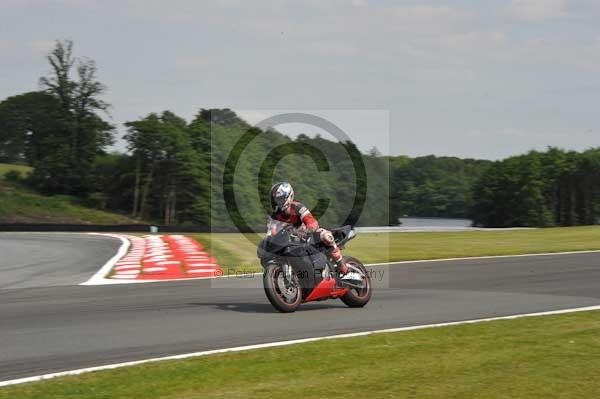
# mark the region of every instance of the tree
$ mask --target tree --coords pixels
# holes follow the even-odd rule
[[[94,61],[77,59],[73,55],[73,41],[56,41],[56,46],[46,58],[53,69],[49,76],[40,78],[40,85],[59,102],[59,111],[57,121],[60,125],[52,133],[53,146],[48,149],[46,156],[36,162],[32,178],[36,185],[44,191],[51,193],[65,193],[86,196],[93,188],[93,163],[96,156],[103,153],[105,148],[112,143],[113,127],[99,116],[98,112],[107,110],[109,105],[100,98],[107,88],[97,80],[97,69]],[[76,67],[77,79],[71,78],[73,67]]]
[[[494,163],[481,177],[475,185],[473,193],[474,201],[470,211],[475,223],[489,227],[530,226],[541,227],[555,225],[569,226],[583,224],[596,224],[600,215],[600,152],[597,148],[582,153],[568,152],[555,148],[550,148],[544,153],[533,151],[525,155],[508,158]]]
[[[204,122],[212,123],[224,126],[239,125],[246,127],[250,126],[244,121],[244,120],[237,116],[235,112],[228,108],[222,109],[211,109],[201,109],[196,118],[206,121]]]
[[[436,157],[431,155],[412,159],[405,157],[394,157],[390,158],[391,178],[391,211],[394,220],[405,215],[427,217],[454,217],[463,218],[467,216],[467,209],[471,200],[472,189],[476,180],[491,162],[482,160],[462,159],[451,157]]]
[[[162,218],[165,226],[185,219],[194,218],[188,209],[193,209],[203,187],[208,181],[204,172],[206,168],[193,146],[191,131],[186,122],[171,112],[165,111],[160,116],[156,114],[150,114],[142,120],[127,122],[128,132],[124,137],[135,160],[135,176],[132,215],[143,217],[153,216]]]
[[[33,165],[46,156],[53,148],[53,134],[61,129],[60,120],[60,103],[52,96],[43,92],[30,92],[8,98],[0,103],[0,162],[10,163],[17,162],[22,162]]]
[[[124,123],[128,130],[124,138],[128,143],[128,148],[132,153],[135,160],[135,174],[134,193],[132,211],[132,216],[144,215],[148,195],[148,191],[152,183],[157,164],[164,155],[164,151],[162,147],[161,136],[162,133],[161,124],[157,114],[152,113],[142,120]]]

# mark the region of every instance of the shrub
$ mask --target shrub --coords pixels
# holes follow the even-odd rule
[[[18,182],[22,180],[22,175],[20,171],[16,170],[11,170],[7,172],[6,172],[4,176],[5,179],[9,181],[16,182]]]
[[[102,210],[106,209],[107,202],[108,198],[107,197],[104,193],[99,192],[95,192],[91,194],[84,200],[83,199],[83,204],[88,207],[90,207]]]

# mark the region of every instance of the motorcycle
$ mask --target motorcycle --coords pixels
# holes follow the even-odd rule
[[[354,308],[364,307],[370,300],[372,292],[371,279],[363,264],[356,258],[349,256],[344,257],[345,263],[358,279],[349,281],[340,279],[335,267],[335,261],[331,258],[329,248],[311,235],[303,238],[292,225],[269,218],[267,226],[267,234],[258,246],[257,255],[264,269],[263,278],[264,290],[269,301],[279,311],[285,313],[293,312],[303,303],[338,298],[349,307]],[[342,248],[357,235],[351,225],[331,230],[338,247]]]

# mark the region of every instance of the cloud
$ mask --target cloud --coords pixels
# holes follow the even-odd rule
[[[243,119],[251,125],[255,125],[268,118],[283,112],[279,112],[266,110],[236,110],[236,113]]]
[[[463,18],[469,15],[466,11],[445,6],[414,5],[416,6],[398,6],[393,8],[393,13],[398,17],[405,19],[422,22],[429,21],[451,20]]]
[[[452,34],[442,37],[440,41],[444,47],[456,50],[460,49],[463,50],[494,50],[507,44],[507,36],[502,32],[497,31],[489,32],[474,31],[464,33]]]
[[[328,42],[323,41],[312,43],[308,48],[309,52],[324,56],[339,56],[344,57],[351,56],[355,56],[359,54],[359,49],[352,45],[347,44],[340,42]]]
[[[97,0],[2,0],[0,2],[0,6],[11,7],[35,7],[50,6],[54,5],[72,7],[85,7],[95,5],[97,4]]]
[[[30,48],[36,53],[41,53],[45,54],[48,53],[55,47],[56,43],[54,40],[39,40],[30,43]]]
[[[187,57],[181,57],[176,59],[175,62],[176,67],[183,69],[196,69],[203,68],[212,64],[211,59],[207,57],[197,56],[191,56]]]
[[[460,31],[474,15],[474,11],[458,7],[439,6],[429,5],[412,5],[410,6],[392,6],[378,7],[370,16],[377,21],[368,28],[378,31],[384,30],[392,34],[405,33],[407,39],[417,36],[439,36],[454,32]],[[365,18],[363,14],[356,14],[358,26],[361,26],[360,20]]]
[[[351,4],[355,7],[364,7],[368,6],[368,2],[365,0],[352,0]]]
[[[97,0],[60,0],[59,3],[67,6],[78,7],[85,7],[94,6],[98,4]]]
[[[515,18],[530,21],[541,21],[563,17],[567,14],[566,10],[567,4],[567,0],[511,0],[511,1],[506,10],[508,15]]]
[[[6,50],[10,49],[14,47],[14,44],[11,42],[7,40],[4,40],[0,39],[0,50]]]

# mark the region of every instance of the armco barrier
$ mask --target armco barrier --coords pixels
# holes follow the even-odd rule
[[[0,224],[0,231],[9,232],[114,232],[150,232],[150,226],[148,225],[135,224],[127,225],[118,225],[66,224],[28,224],[17,223],[13,224]]]
[[[28,224],[17,223],[13,224],[0,224],[0,231],[5,232],[143,232],[150,233],[152,225],[143,224],[103,225],[81,224]],[[211,228],[207,226],[174,225],[172,226],[154,226],[158,228],[158,233],[185,233],[230,232],[239,232],[235,227],[219,227]],[[255,229],[260,232],[264,227]]]

